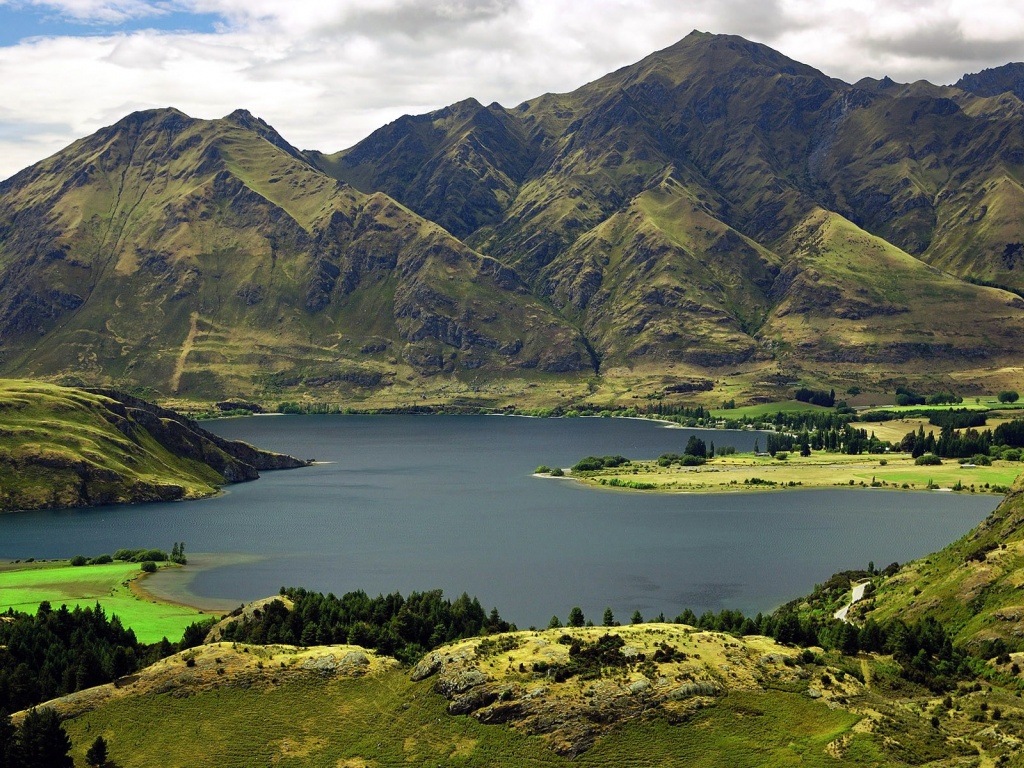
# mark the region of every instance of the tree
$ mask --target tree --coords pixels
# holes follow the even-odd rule
[[[1006,404],[1011,404],[1016,402],[1019,398],[1019,392],[1012,390],[1005,391],[1001,391],[998,395],[999,402]]]
[[[22,768],[73,768],[74,763],[69,753],[72,745],[70,739],[61,724],[56,710],[49,708],[41,709],[33,708],[27,713],[18,730],[18,744]]]
[[[0,709],[0,768],[15,768],[16,762],[15,745],[16,730],[11,722],[10,717],[6,710]]]
[[[631,624],[638,624],[643,623],[643,618],[641,613],[639,610],[635,610],[631,617]]]
[[[86,763],[94,768],[101,768],[106,764],[108,749],[106,740],[101,736],[97,736],[95,740],[86,753]]]
[[[607,607],[604,611],[602,625],[608,627],[615,626],[615,622],[613,613],[611,608]]]
[[[555,629],[562,628],[562,623],[557,615],[553,615],[549,621],[548,625],[548,629]]]
[[[580,607],[576,606],[571,609],[568,618],[568,626],[573,627],[583,627],[585,624],[585,617]]]

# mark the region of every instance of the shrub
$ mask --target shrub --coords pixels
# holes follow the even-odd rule
[[[82,555],[77,555],[70,559],[70,564],[73,566],[85,566],[88,562],[88,558]]]
[[[552,470],[546,465],[540,465],[535,469],[534,474],[550,474]]]
[[[564,477],[564,472],[560,467],[556,467],[551,470],[550,475],[553,477]]]
[[[156,563],[152,561],[143,561],[141,566],[142,571],[148,573],[154,573],[157,569]]]
[[[788,453],[783,451],[779,451],[775,453],[774,459],[781,461],[784,461],[788,459]]]
[[[1005,391],[1001,391],[998,395],[999,402],[1007,404],[1015,403],[1019,398],[1019,392],[1012,390],[1007,390]]]
[[[93,558],[90,562],[90,564],[98,565],[103,564],[108,564],[113,562],[112,556],[106,554]]]
[[[941,465],[942,462],[940,457],[934,454],[929,453],[918,457],[914,460],[916,465]]]

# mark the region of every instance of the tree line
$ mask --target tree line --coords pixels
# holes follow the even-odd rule
[[[454,601],[444,598],[442,590],[414,592],[405,598],[397,592],[372,598],[363,591],[351,592],[339,597],[298,588],[282,588],[281,595],[290,599],[294,606],[289,610],[282,601],[272,601],[261,611],[230,624],[223,630],[222,639],[259,644],[283,643],[304,646],[348,643],[372,649],[408,663],[414,662],[429,650],[458,639],[514,630],[514,626],[501,619],[496,608],[486,613],[476,597],[470,598],[465,592]]]

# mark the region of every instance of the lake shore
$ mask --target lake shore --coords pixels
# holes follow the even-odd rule
[[[698,467],[661,466],[655,461],[632,461],[629,465],[579,474],[565,473],[567,477],[589,487],[604,489],[675,493],[727,493],[830,488],[880,488],[890,490],[929,490],[1003,494],[1024,469],[1020,462],[994,461],[991,466],[961,465],[954,460],[946,460],[940,465],[917,465],[909,455],[874,456],[831,454],[806,457],[791,455],[782,461],[768,457],[745,455],[717,457]]]
[[[191,589],[192,582],[199,573],[213,569],[260,561],[261,557],[257,555],[245,554],[230,554],[191,553],[187,555],[188,564],[180,568],[162,568],[151,574],[147,574],[131,582],[130,589],[139,599],[195,609],[208,614],[222,614],[232,611],[245,601],[226,598],[215,598],[196,594]]]

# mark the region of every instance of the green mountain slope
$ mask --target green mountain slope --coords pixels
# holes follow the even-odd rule
[[[0,380],[0,513],[16,510],[194,498],[213,494],[220,485],[257,479],[259,470],[294,468],[306,463],[288,456],[261,451],[244,443],[225,440],[174,413],[129,396],[110,391],[88,391],[15,380]]]
[[[906,565],[891,577],[879,579],[874,597],[857,606],[857,615],[881,620],[898,616],[910,621],[925,616],[933,617],[943,624],[961,645],[977,647],[986,641],[1001,641],[1008,650],[1024,651],[1024,598],[1021,593],[1024,583],[1024,480],[1019,480],[998,508],[982,523],[962,538],[939,552]]]
[[[589,355],[578,333],[531,295],[513,270],[476,252],[382,194],[365,195],[317,171],[267,126],[241,111],[219,121],[193,120],[172,109],[136,114],[12,178],[0,190],[0,324],[6,369],[30,376],[74,375],[86,381],[142,384],[169,395],[210,396],[301,384],[346,390],[387,386],[399,378],[457,370],[496,373],[520,370],[571,372],[591,367]]]

